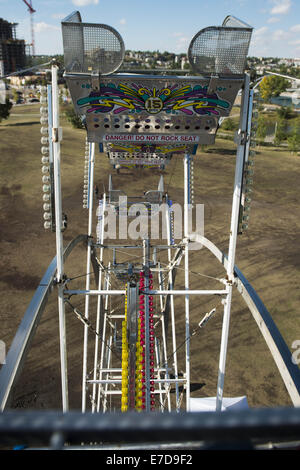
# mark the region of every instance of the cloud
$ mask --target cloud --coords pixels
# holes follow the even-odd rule
[[[267,23],[271,24],[279,22],[281,20],[277,17],[272,17],[268,19],[267,22]]]
[[[300,46],[300,39],[291,41],[287,44],[292,45]]]
[[[290,28],[290,30],[291,32],[296,33],[300,33],[300,24],[298,24],[293,26]]]
[[[252,39],[250,46],[252,51],[251,54],[260,56],[265,54],[268,55],[269,49],[271,42],[270,32],[268,26],[264,26],[254,31]]]
[[[290,38],[290,34],[287,32],[281,29],[279,29],[275,31],[274,32],[272,35],[272,39],[275,41],[280,41],[282,42],[288,40]]]
[[[185,37],[180,37],[179,40],[180,43],[185,43],[189,41],[189,38]]]
[[[183,32],[177,31],[173,31],[175,32],[170,33],[169,37],[172,38],[173,45],[174,49],[174,51],[179,52],[177,53],[184,51],[187,47],[191,39],[191,38],[186,36]],[[175,41],[175,45],[174,43]]]
[[[264,26],[254,31],[253,36],[256,37],[264,35],[268,30],[269,28],[266,26]]]
[[[179,53],[183,52],[183,51],[185,52],[189,44],[190,40],[190,38],[183,36],[177,36],[177,38],[175,46],[175,51]]]
[[[66,17],[68,15],[64,13],[54,13],[56,14],[52,14],[51,17],[55,19],[62,19]]]
[[[121,25],[125,25],[127,21],[125,20],[127,19],[124,18],[120,19],[120,23]]]
[[[97,5],[99,2],[99,0],[72,0],[72,3],[76,6],[87,6],[91,4],[93,4]]]
[[[36,33],[48,32],[50,31],[59,30],[61,29],[57,26],[45,23],[46,22],[40,22],[35,24],[34,29]]]
[[[272,2],[274,5],[274,6],[271,10],[271,14],[274,15],[286,14],[289,12],[291,5],[291,0],[272,0]]]

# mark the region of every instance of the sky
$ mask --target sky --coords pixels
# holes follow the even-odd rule
[[[208,26],[220,26],[227,15],[233,15],[254,27],[249,52],[249,56],[266,57],[300,58],[300,0],[151,0],[147,2],[140,0],[32,0],[32,5],[36,11],[33,16],[34,23],[36,54],[63,54],[61,30],[61,20],[74,11],[80,11],[83,22],[102,23],[113,27],[120,33],[124,41],[126,49],[134,50],[167,51],[177,53],[186,53],[191,40],[198,31]],[[28,9],[23,0],[0,0],[0,17],[8,21],[18,23],[17,32],[17,37],[31,43],[30,15]]]

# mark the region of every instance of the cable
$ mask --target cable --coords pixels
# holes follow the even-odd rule
[[[117,357],[119,358],[117,359],[121,359],[121,356],[114,351],[106,342],[102,340],[101,336],[92,325],[89,319],[84,316],[82,312],[81,312],[75,307],[74,307],[68,299],[65,299],[64,301],[69,304],[69,305],[73,311],[76,315],[78,319],[88,327],[89,327],[94,334],[98,336],[105,346]]]
[[[216,312],[217,308],[219,304],[214,308],[210,311],[211,312],[206,313],[202,320],[198,323],[198,325],[184,341],[177,347],[175,351],[174,350],[166,360],[167,363],[177,351],[186,344],[187,340],[188,341],[194,336],[198,333],[199,335],[199,332],[203,327]]]
[[[195,275],[197,275],[215,280],[222,282],[222,280],[223,279],[208,275],[207,275],[203,273],[195,272],[191,270],[189,270],[189,273]],[[122,253],[128,255],[129,257],[129,253],[124,252],[118,249],[116,249],[116,252]],[[140,258],[143,256],[141,255],[135,255],[131,254],[131,256],[133,256],[136,258]],[[177,269],[185,271],[184,270],[186,269],[179,266],[177,266]],[[162,248],[160,248],[156,251],[158,252],[163,251],[166,251]],[[160,262],[163,265],[167,267],[168,267],[168,263]],[[133,258],[129,260],[127,261],[132,261],[133,259]]]
[[[54,58],[52,60],[46,63],[36,65],[29,68],[23,69],[16,72],[13,72],[6,75],[0,77],[0,79],[4,79],[8,77],[13,76],[27,72],[33,70],[43,67],[52,63],[53,63]]]

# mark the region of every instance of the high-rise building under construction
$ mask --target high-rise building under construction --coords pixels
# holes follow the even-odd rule
[[[17,23],[11,23],[1,18],[0,19],[0,76],[3,76],[21,69],[26,65],[26,59],[25,40],[17,39],[16,36],[16,29]]]

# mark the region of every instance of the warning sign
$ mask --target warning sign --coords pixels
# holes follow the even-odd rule
[[[106,134],[103,138],[104,142],[128,142],[151,143],[183,143],[190,144],[199,142],[199,137],[194,135],[174,135],[152,134],[147,135],[143,134]]]

